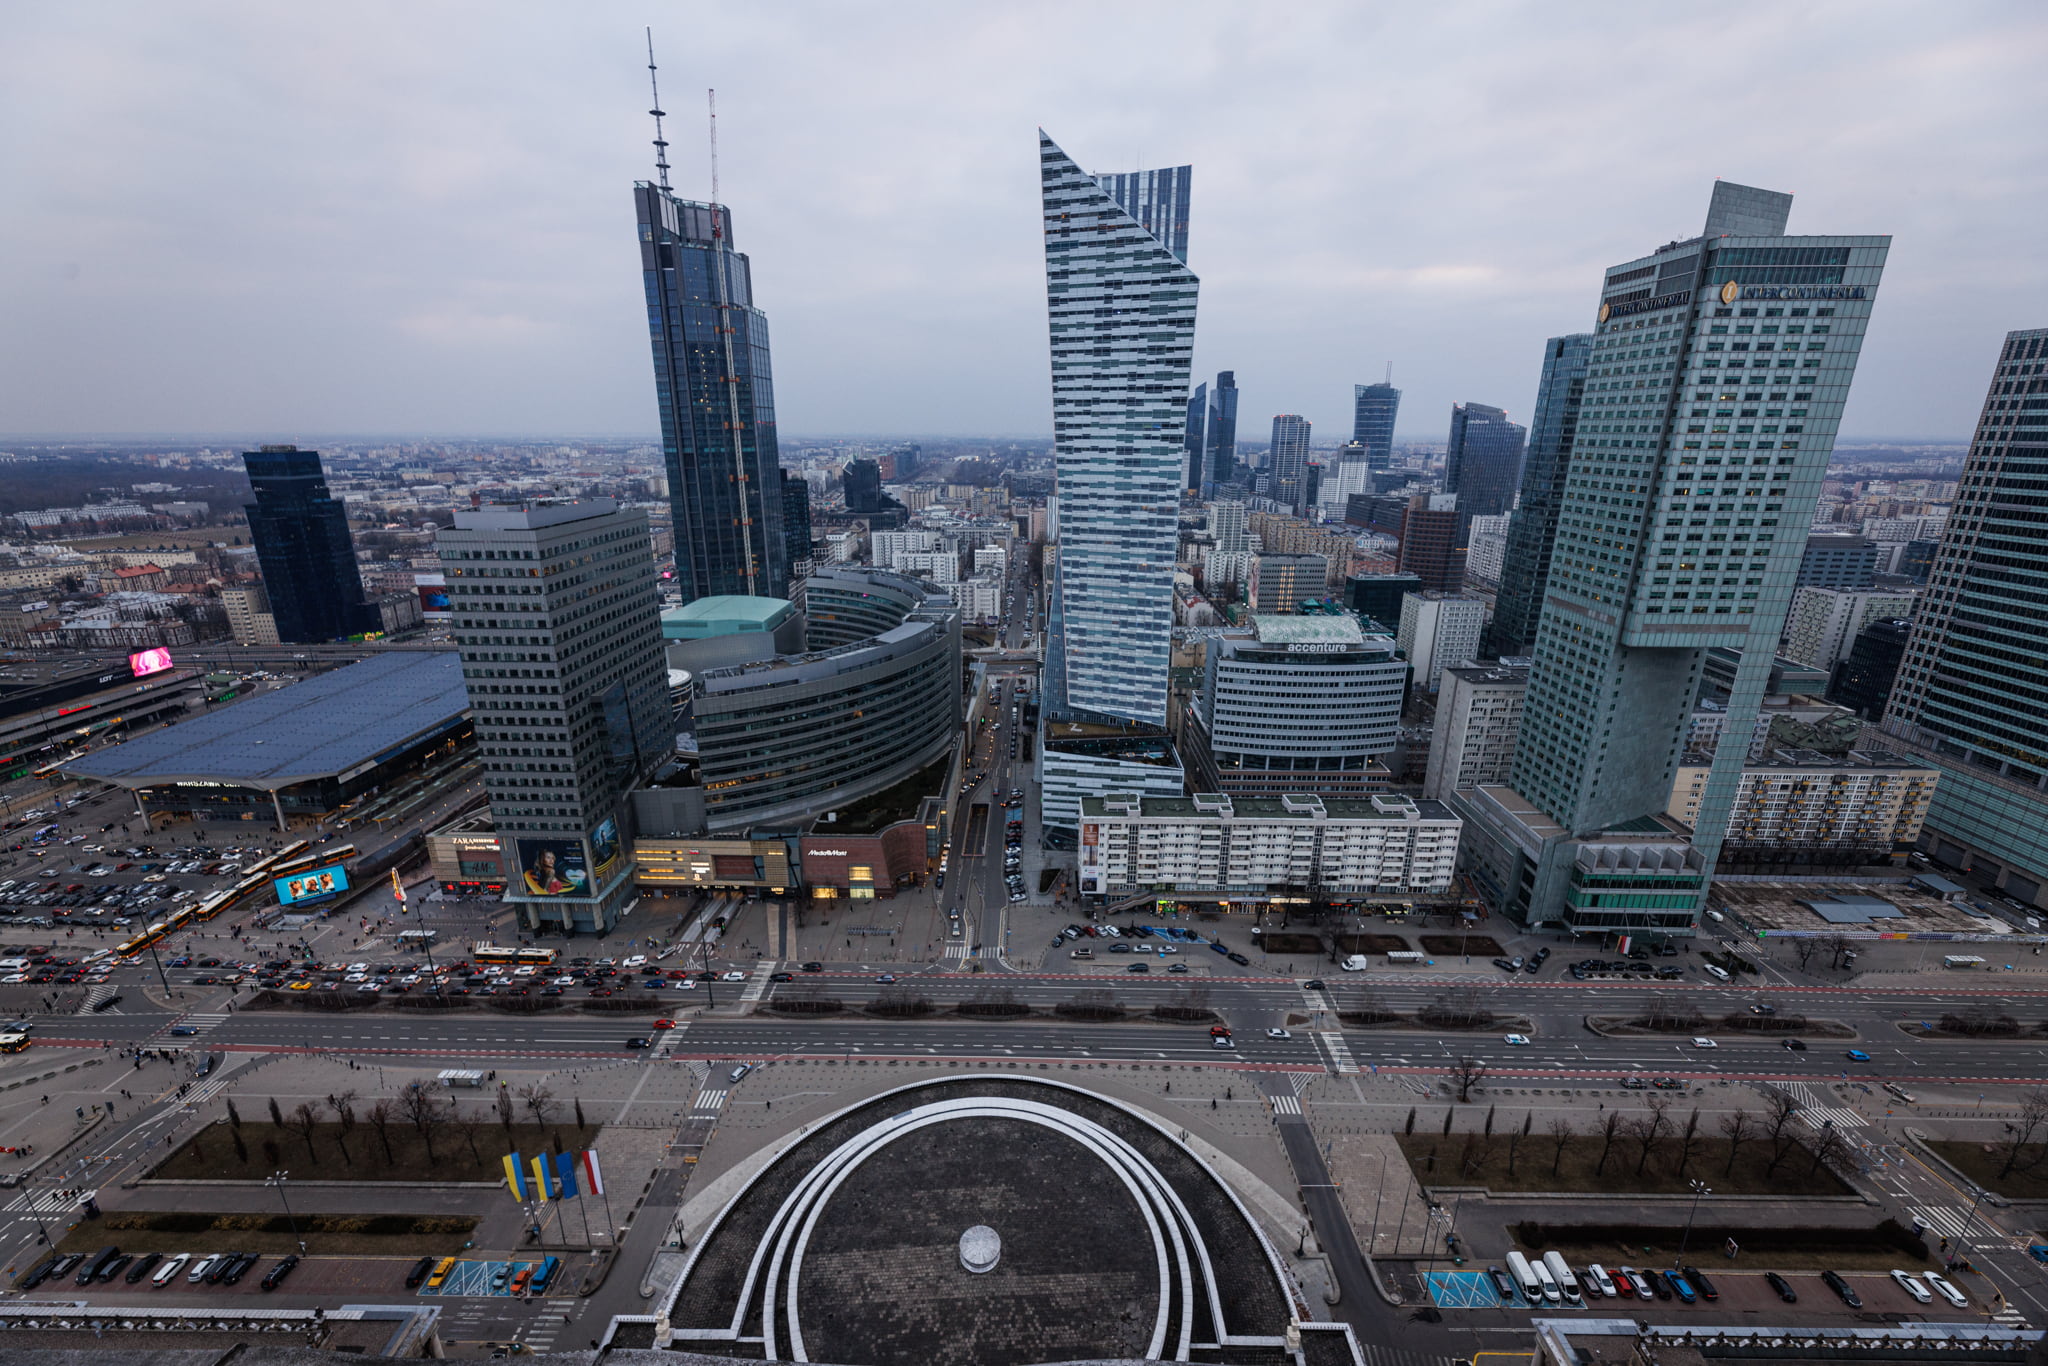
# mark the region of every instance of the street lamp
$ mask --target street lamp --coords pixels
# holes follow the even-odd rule
[[[1673,1264],[1675,1270],[1681,1265],[1700,1200],[1704,1196],[1711,1194],[1711,1188],[1701,1180],[1693,1179],[1689,1183],[1694,1196],[1689,1210],[1687,1223]]]
[[[286,1186],[288,1179],[288,1171],[279,1170],[270,1178],[265,1181],[266,1185],[274,1187],[279,1191],[281,1203],[286,1214],[294,1238],[301,1254],[306,1253],[306,1244],[300,1239],[295,1218],[290,1210],[286,1193]]]

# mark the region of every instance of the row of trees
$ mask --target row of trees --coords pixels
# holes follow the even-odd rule
[[[413,1082],[394,1098],[380,1098],[365,1105],[355,1089],[327,1095],[323,1102],[303,1101],[287,1112],[274,1096],[267,1101],[270,1135],[258,1137],[267,1162],[280,1161],[283,1151],[277,1135],[291,1134],[303,1145],[311,1163],[321,1161],[320,1139],[329,1141],[345,1166],[354,1166],[359,1154],[373,1158],[380,1148],[386,1167],[397,1163],[392,1135],[411,1130],[430,1162],[438,1160],[437,1144],[446,1145],[451,1137],[466,1148],[473,1166],[485,1164],[482,1140],[495,1119],[509,1148],[520,1110],[534,1127],[543,1128],[562,1122],[562,1107],[551,1090],[537,1081],[516,1089],[501,1087],[496,1095],[495,1112],[484,1106],[464,1107],[424,1082]],[[229,1133],[239,1161],[246,1163],[249,1157],[244,1120],[231,1097],[226,1104]],[[579,1096],[570,1102],[576,1129],[588,1128]],[[557,1152],[563,1148],[558,1127],[552,1135]]]

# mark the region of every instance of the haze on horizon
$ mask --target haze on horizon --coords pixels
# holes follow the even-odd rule
[[[772,330],[779,424],[786,433],[1044,435],[1051,429],[1034,129],[1040,126],[1092,170],[1194,164],[1190,265],[1203,278],[1195,376],[1237,370],[1243,439],[1262,442],[1272,413],[1305,413],[1323,444],[1349,435],[1351,386],[1394,369],[1405,439],[1441,439],[1454,401],[1497,403],[1527,421],[1544,337],[1589,328],[1602,268],[1698,230],[1715,176],[1795,193],[1791,232],[1895,235],[1843,438],[1967,438],[2002,334],[2048,321],[2041,128],[2048,127],[2048,9],[2020,0],[1938,7],[1898,0],[1785,7],[1744,0],[1703,11],[1502,3],[1420,8],[1309,2],[1262,14],[1215,2],[975,7],[930,3],[699,8],[368,3],[340,8],[108,1],[13,10],[0,51],[0,176],[0,431],[19,437],[194,433],[655,434],[629,184],[653,176],[642,24],[654,25],[677,190],[708,198],[704,88],[718,88],[722,189]]]

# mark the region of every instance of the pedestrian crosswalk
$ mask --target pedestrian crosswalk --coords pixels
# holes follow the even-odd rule
[[[705,1089],[699,1093],[693,1105],[693,1110],[701,1112],[714,1112],[720,1109],[729,1093],[726,1087],[716,1089]]]
[[[13,1197],[4,1207],[6,1213],[31,1213],[49,1215],[73,1212],[78,1208],[81,1193],[69,1190],[53,1189],[38,1191],[25,1191]]]
[[[1410,1351],[1382,1344],[1361,1340],[1357,1344],[1362,1360],[1369,1366],[1464,1366],[1464,1358],[1441,1356]]]
[[[181,1027],[190,1028],[196,1035],[202,1035],[212,1032],[230,1017],[224,1012],[190,1012],[172,1022],[172,1027]]]
[[[225,1089],[230,1080],[229,1074],[223,1070],[217,1072],[194,1087],[184,1098],[184,1104],[192,1108],[204,1104]]]
[[[1303,1112],[1298,1097],[1291,1095],[1281,1096],[1268,1096],[1272,1112],[1275,1115],[1301,1116]]]
[[[1960,1207],[1912,1207],[1908,1213],[1917,1218],[1938,1236],[1954,1239],[1965,1238],[1970,1222],[1968,1212]],[[1980,1234],[1985,1232],[1985,1227],[1980,1220],[1976,1228]]]
[[[1332,1030],[1318,1032],[1316,1036],[1333,1070],[1341,1075],[1358,1073],[1360,1069],[1341,1032]]]
[[[98,1010],[102,1003],[119,995],[118,989],[110,985],[103,984],[93,986],[89,989],[81,1005],[78,1013],[92,1013]],[[110,1008],[106,1013],[119,1013]]]
[[[2024,1329],[2030,1327],[2029,1321],[2017,1310],[2008,1308],[1993,1314],[1993,1321],[2001,1325],[2013,1328]]]
[[[1847,1107],[1828,1104],[1806,1084],[1801,1082],[1779,1083],[1780,1088],[1799,1105],[1798,1115],[1807,1124],[1816,1130],[1826,1127],[1841,1129],[1859,1127],[1869,1123],[1861,1114]]]
[[[770,977],[778,965],[777,960],[764,958],[758,964],[751,978],[741,994],[742,1002],[757,1002],[763,998],[770,984]]]
[[[964,959],[971,956],[971,950],[965,942],[950,942],[946,945],[944,956],[949,959]]]

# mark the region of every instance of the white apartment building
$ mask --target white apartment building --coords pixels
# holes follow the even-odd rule
[[[1417,683],[1431,691],[1437,691],[1444,669],[1479,657],[1486,607],[1484,599],[1474,596],[1428,592],[1404,595],[1396,642],[1409,662]]]
[[[1452,887],[1462,823],[1440,803],[1384,794],[1361,800],[1329,799],[1308,795],[1252,798],[1210,794],[1168,798],[1116,793],[1082,799],[1078,869],[1082,894],[1109,897],[1153,891],[1247,903],[1315,895],[1344,899],[1396,899],[1443,896]]]
[[[1525,666],[1456,665],[1443,671],[1423,790],[1424,797],[1438,801],[1451,791],[1508,782],[1531,670]]]
[[[259,583],[253,585],[223,588],[220,595],[228,621],[231,639],[245,645],[272,645],[280,643],[276,625],[264,586]]]
[[[1003,579],[994,575],[979,575],[953,586],[952,596],[958,604],[964,618],[971,621],[984,622],[993,620],[1001,615],[1003,600]]]
[[[940,532],[924,529],[876,531],[871,534],[871,556],[875,567],[894,570],[898,568],[896,561],[899,555],[938,552],[947,548],[946,538]]]
[[[1831,669],[1848,651],[1860,632],[1876,620],[1913,617],[1918,592],[1868,589],[1842,589],[1809,586],[1796,588],[1788,614],[1780,654],[1819,669]]]
[[[1467,576],[1491,584],[1498,584],[1503,574],[1510,514],[1474,516],[1469,523],[1467,551],[1465,565]]]
[[[931,552],[901,552],[894,556],[891,567],[895,572],[923,579],[934,584],[951,585],[960,582],[960,556],[952,551]]]
[[[972,566],[974,575],[992,574],[1000,578],[1007,570],[1007,553],[1001,546],[983,546],[974,549]]]
[[[1869,749],[1834,757],[1809,750],[1779,749],[1763,760],[1745,765],[1730,811],[1720,862],[1722,871],[1804,864],[1878,863],[1903,859],[1917,839],[1939,780],[1939,770],[1887,751]],[[1690,826],[1697,820],[1711,767],[1690,763],[1678,768],[1666,813]]]

